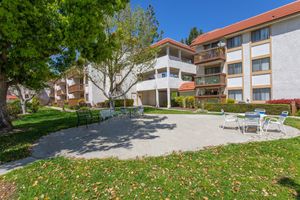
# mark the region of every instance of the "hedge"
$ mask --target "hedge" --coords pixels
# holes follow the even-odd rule
[[[242,113],[254,111],[257,108],[264,109],[266,110],[266,114],[273,115],[278,115],[282,113],[282,111],[289,111],[290,113],[290,106],[285,104],[221,104],[209,103],[205,104],[205,110],[211,111],[220,112],[222,108],[225,112],[240,113]]]
[[[115,107],[123,107],[124,105],[124,99],[118,99],[114,100]],[[98,103],[97,106],[98,107],[106,108],[109,107],[109,100],[106,100],[106,101]],[[127,99],[125,100],[126,102],[126,106],[129,106],[127,107],[133,106],[134,102],[134,100],[132,99]]]

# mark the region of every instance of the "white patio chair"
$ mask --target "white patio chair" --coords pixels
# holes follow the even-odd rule
[[[268,132],[269,127],[273,125],[277,126],[279,130],[280,131],[284,133],[286,133],[286,129],[284,125],[284,123],[286,119],[288,116],[289,112],[287,111],[283,111],[279,117],[280,118],[270,118],[266,120],[265,125],[267,126],[265,131]]]
[[[239,130],[240,128],[240,126],[239,121],[237,115],[230,115],[224,112],[223,108],[221,111],[221,112],[223,116],[224,121],[223,124],[223,129],[225,129],[226,125],[229,123],[236,123]]]
[[[137,111],[138,115],[142,116],[143,114],[144,116],[144,107],[140,106],[139,106]]]

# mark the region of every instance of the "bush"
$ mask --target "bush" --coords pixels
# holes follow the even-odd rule
[[[186,98],[185,96],[185,101],[187,109],[188,108],[194,108],[195,106],[195,97],[193,96],[187,96]]]
[[[32,111],[30,112],[34,113],[38,112],[40,104],[39,100],[37,99],[39,98],[34,97],[31,101],[30,107],[27,107]]]
[[[177,102],[178,106],[183,107],[184,107],[184,98],[186,97],[180,96],[174,98],[176,104]]]
[[[106,108],[110,107],[109,100],[106,100],[106,101],[98,103],[97,102],[97,107]],[[113,101],[115,102],[114,103],[115,107],[123,107],[124,105],[124,99],[117,99]],[[126,107],[132,107],[134,103],[134,100],[132,99],[126,99],[125,102]]]
[[[277,115],[281,114],[282,111],[289,111],[290,113],[290,107],[289,105],[281,104],[209,104],[211,103],[205,104],[205,110],[211,111],[220,112],[222,108],[225,112],[240,113],[242,113],[254,111],[256,108],[265,109],[267,114],[272,115]]]
[[[235,100],[230,98],[229,98],[226,100],[227,104],[234,104],[235,102]]]
[[[20,115],[22,112],[20,101],[21,100],[14,100],[16,101],[9,102],[7,105],[7,110],[8,114],[12,119],[16,119],[19,113]]]
[[[296,116],[300,116],[300,110],[298,110],[296,114]]]
[[[294,101],[296,102],[297,106],[300,106],[300,99],[279,99],[275,100],[270,100],[265,103],[272,104],[290,104]]]

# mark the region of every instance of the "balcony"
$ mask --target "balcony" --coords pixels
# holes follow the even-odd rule
[[[58,96],[62,96],[66,95],[65,91],[61,89],[59,91],[58,89],[56,93],[57,95]]]
[[[66,80],[64,79],[60,79],[55,83],[58,85],[65,85],[66,84]]]
[[[196,76],[195,80],[196,86],[197,87],[225,87],[226,85],[226,74],[222,73],[218,74],[212,74],[208,75]]]
[[[200,64],[204,63],[209,62],[220,60],[224,60],[223,61],[226,59],[225,56],[225,50],[224,48],[216,47],[218,48],[214,48],[206,50],[205,50],[196,55],[195,55],[194,59],[194,63],[196,64]]]
[[[70,106],[74,106],[78,105],[80,99],[78,98],[73,98],[68,100],[68,105]]]
[[[68,92],[71,93],[80,92],[84,92],[84,85],[82,84],[76,84],[68,87]]]

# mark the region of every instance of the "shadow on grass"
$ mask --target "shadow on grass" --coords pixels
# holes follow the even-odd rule
[[[300,185],[297,183],[292,179],[288,177],[283,177],[279,179],[278,183],[281,185],[289,188],[296,191],[295,198],[295,199],[300,200]]]

